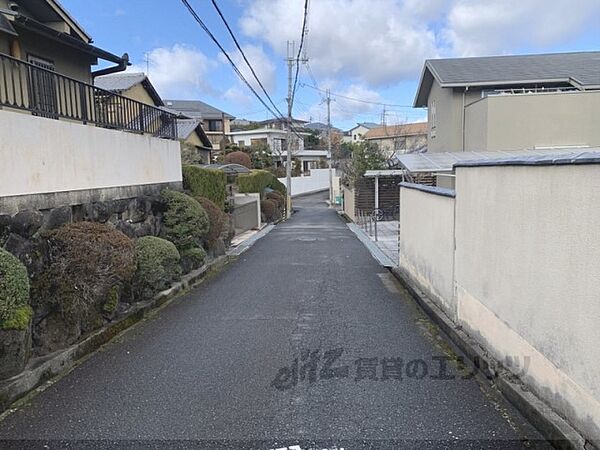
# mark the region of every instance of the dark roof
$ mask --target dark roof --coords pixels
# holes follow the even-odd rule
[[[321,132],[322,131],[327,131],[328,128],[327,124],[326,124],[319,122],[314,122],[310,123],[303,124],[303,128],[310,130]],[[341,131],[337,128],[332,126],[331,129],[333,131]]]
[[[14,36],[18,36],[15,30],[8,19],[2,14],[0,14],[0,32],[3,32]]]
[[[43,23],[65,21],[71,28],[75,36],[87,43],[92,43],[92,38],[83,28],[69,13],[60,3],[58,0],[19,0],[15,2],[24,8],[34,16],[38,20]]]
[[[166,106],[170,109],[178,112],[189,117],[207,119],[221,119],[223,114],[229,119],[234,119],[235,117],[201,101],[197,100],[164,100]]]
[[[591,52],[554,53],[549,54],[476,57],[426,60],[414,104],[415,108],[427,106],[427,98],[434,79],[443,87],[490,86],[519,86],[546,83],[568,84],[580,89],[600,89],[600,51]]]
[[[520,156],[512,158],[503,158],[483,160],[469,160],[456,162],[453,167],[469,167],[492,166],[513,166],[566,165],[575,164],[573,165],[590,164],[600,164],[600,149],[591,148],[586,151],[575,152],[559,155],[555,154],[526,156]]]
[[[265,120],[259,122],[260,124],[281,123],[287,123],[287,118],[274,118]],[[292,122],[305,124],[309,122],[304,120],[293,118],[292,117]]]
[[[201,119],[185,119],[177,118],[177,135],[178,139],[183,140],[189,139],[188,138],[195,130],[202,142],[204,147],[210,149],[212,148],[212,145],[201,125]]]
[[[148,78],[144,73],[126,73],[117,73],[108,75],[100,76],[94,78],[94,85],[98,88],[117,93],[121,93],[129,89],[138,84],[142,84],[155,103],[155,106],[162,106],[164,105],[163,101],[154,87]]]

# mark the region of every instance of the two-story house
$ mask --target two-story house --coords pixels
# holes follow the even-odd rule
[[[208,104],[197,100],[165,100],[165,104],[168,109],[189,118],[201,119],[203,128],[205,132],[212,144],[213,149],[224,149],[228,141],[227,137],[231,130],[231,122],[235,117]]]
[[[363,140],[376,145],[389,157],[394,153],[408,153],[423,150],[427,144],[427,135],[428,125],[423,121],[418,123],[403,124],[397,125],[381,126],[371,129],[363,136]]]
[[[380,127],[382,125],[376,123],[368,122],[364,122],[362,123],[357,123],[354,127],[347,131],[348,138],[345,142],[352,143],[357,143],[362,142],[364,137],[369,130]]]
[[[600,146],[600,52],[575,52],[569,53],[461,58],[426,60],[413,106],[428,108],[428,152],[440,152],[513,150],[575,146]]]

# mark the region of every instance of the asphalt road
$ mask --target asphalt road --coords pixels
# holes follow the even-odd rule
[[[453,361],[446,361],[450,354],[433,328],[385,269],[381,268],[333,210],[327,209],[322,194],[295,201],[298,211],[290,221],[279,225],[221,273],[161,311],[154,319],[141,323],[0,422],[0,439],[29,439],[33,441],[1,442],[0,447],[29,448],[279,448],[346,448],[523,448],[524,439],[539,439],[539,435],[487,385],[469,377]],[[446,372],[440,372],[441,361],[447,362]]]

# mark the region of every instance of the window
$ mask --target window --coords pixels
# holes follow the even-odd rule
[[[37,57],[32,55],[28,55],[27,59],[29,63],[46,70],[40,70],[32,69],[29,73],[29,79],[30,89],[29,93],[30,99],[30,103],[34,110],[36,115],[51,118],[58,118],[58,96],[55,81],[51,72],[55,72],[55,66],[53,61]]]
[[[431,129],[435,129],[437,124],[437,122],[436,101],[432,100],[429,110],[429,120],[431,125]]]
[[[223,125],[222,120],[208,120],[208,131],[213,132],[218,132],[223,131]]]

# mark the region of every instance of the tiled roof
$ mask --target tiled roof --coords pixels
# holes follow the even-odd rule
[[[164,100],[167,107],[189,117],[208,119],[221,119],[223,114],[225,114],[225,118],[234,119],[235,117],[201,101],[197,100]]]
[[[365,140],[406,136],[425,135],[427,134],[427,122],[418,122],[420,123],[415,123],[399,125],[381,126],[369,130],[363,137]]]

